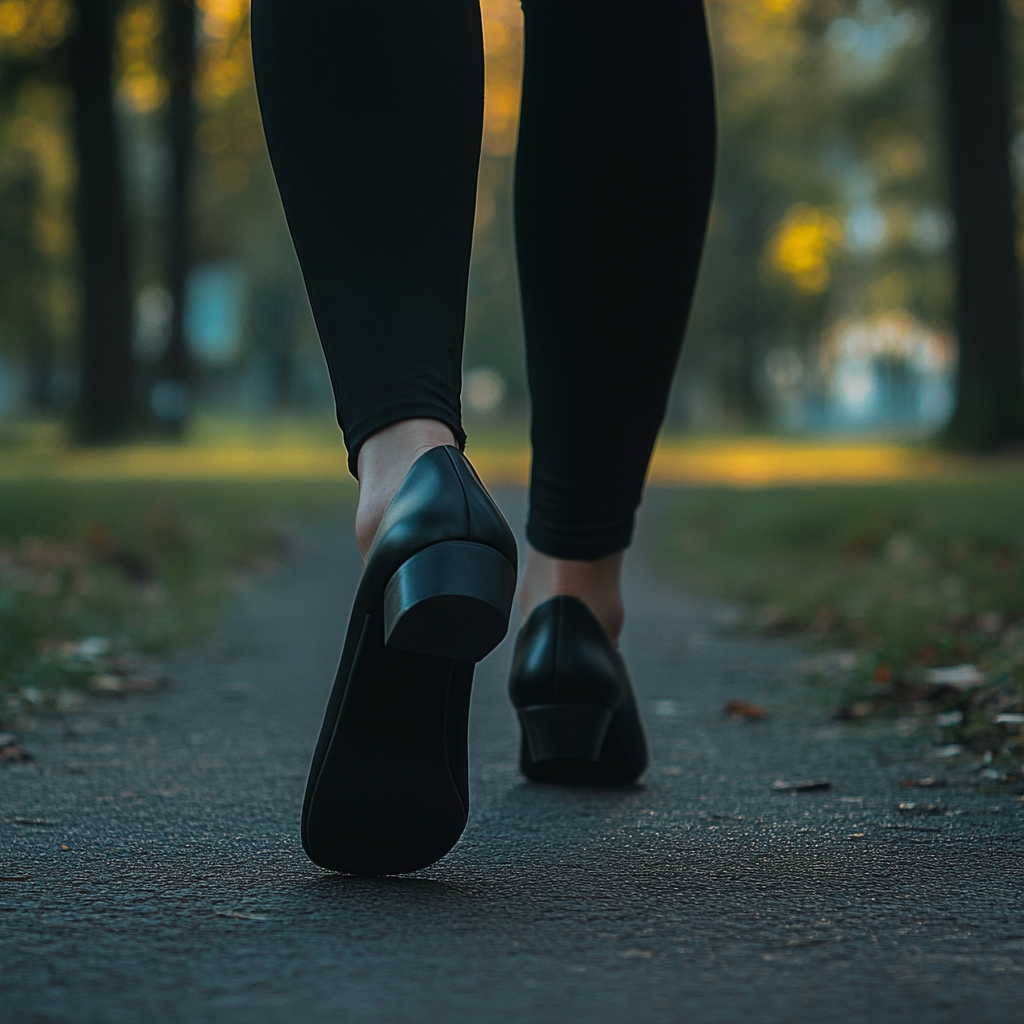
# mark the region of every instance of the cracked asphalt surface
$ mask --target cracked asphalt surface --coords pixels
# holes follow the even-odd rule
[[[4,1022],[283,1022],[316,1020],[426,1024],[436,1021],[587,1022],[1018,1022],[1024,993],[1023,806],[1012,794],[985,792],[952,767],[908,761],[907,747],[875,730],[834,722],[794,669],[801,653],[788,642],[737,637],[718,627],[714,609],[658,579],[653,537],[666,497],[652,492],[629,570],[625,648],[646,713],[653,765],[640,786],[605,791],[527,785],[517,773],[517,729],[505,692],[510,640],[479,667],[471,719],[472,811],[465,837],[445,860],[413,876],[367,879],[331,875],[308,863],[298,842],[298,812],[308,762],[332,677],[360,564],[347,521],[314,533],[278,577],[242,597],[210,642],[173,660],[169,692],[95,700],[75,719],[41,724],[24,739],[35,760],[0,766],[0,1010]],[[946,775],[941,814],[900,813],[898,803],[936,800],[898,787],[901,778]],[[764,723],[726,720],[721,708],[731,698],[758,701],[773,711]],[[830,791],[791,794],[772,791],[775,779],[831,780]],[[522,493],[498,495],[513,522],[522,520]]]

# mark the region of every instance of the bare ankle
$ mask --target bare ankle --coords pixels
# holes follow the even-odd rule
[[[553,596],[566,595],[576,597],[586,605],[602,625],[613,644],[617,644],[624,622],[624,608],[621,590],[621,575],[624,552],[618,552],[600,559],[589,561],[558,559],[543,554],[529,546],[527,565],[520,585],[519,606],[525,618],[539,605]]]
[[[364,560],[374,539],[385,510],[416,460],[428,450],[445,445],[456,446],[455,436],[449,427],[437,420],[418,418],[394,423],[372,435],[363,443],[358,455],[359,495],[355,525],[356,540]]]

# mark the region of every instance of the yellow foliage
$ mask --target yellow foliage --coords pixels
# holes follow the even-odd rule
[[[35,215],[33,225],[33,243],[37,251],[56,256],[66,255],[72,251],[74,243],[74,235],[70,219],[61,212],[56,213],[41,208]]]
[[[5,0],[0,6],[0,38],[7,40],[20,36],[23,32],[28,19],[29,7],[23,0]]]
[[[514,149],[518,124],[522,62],[523,27],[521,8],[517,0],[482,0],[481,7],[483,21],[486,70],[484,135],[483,147],[486,153],[495,157],[506,157]]]
[[[806,0],[710,0],[709,15],[713,24],[721,25],[721,35],[732,50],[744,61],[763,64],[777,62],[780,56],[791,57],[803,43],[803,35],[797,23],[806,6]]]
[[[118,87],[120,96],[137,113],[150,114],[164,104],[169,91],[168,83],[160,68],[159,38],[164,26],[162,7],[154,0],[140,0],[127,6],[119,18],[117,28],[118,49],[117,62],[120,72]]]
[[[794,16],[802,12],[806,5],[806,0],[760,0],[760,5],[771,14],[787,16]]]
[[[229,53],[225,54],[210,54],[205,63],[201,82],[202,86],[202,94],[206,100],[225,100],[236,94],[247,82],[248,66],[236,55]]]
[[[202,14],[202,29],[205,38],[199,52],[196,91],[198,100],[207,107],[217,108],[252,88],[251,54],[249,36],[249,0],[197,0]]]
[[[807,204],[796,204],[790,208],[769,239],[766,255],[768,263],[772,270],[790,280],[797,290],[806,294],[819,294],[827,288],[830,282],[829,260],[843,238],[843,228],[839,221],[822,210]]]
[[[201,39],[197,56],[195,95],[201,110],[201,118],[196,130],[196,147],[210,160],[207,166],[214,189],[223,194],[244,192],[251,180],[253,169],[250,165],[250,155],[259,150],[263,142],[253,78],[250,38],[250,0],[196,0],[200,15]]]
[[[197,0],[197,5],[203,14],[202,25],[204,34],[210,39],[221,40],[228,39],[237,33],[244,19],[248,18],[249,10],[248,0]]]
[[[154,112],[165,102],[168,94],[168,84],[165,78],[150,67],[131,67],[123,74],[120,86],[120,93],[134,110],[142,114]]]
[[[26,165],[35,167],[40,192],[32,212],[31,239],[36,252],[59,258],[69,256],[74,252],[75,238],[71,213],[71,202],[77,174],[68,122],[72,100],[67,90],[50,84],[33,83],[19,90],[0,150],[0,182]]]
[[[9,54],[18,58],[29,59],[39,57],[63,40],[70,28],[71,16],[71,6],[68,0],[0,0],[0,54]]]
[[[200,151],[208,155],[214,156],[226,151],[230,141],[228,126],[221,119],[211,118],[202,122],[196,129],[196,143]]]
[[[797,87],[799,77],[798,64],[807,51],[807,33],[800,22],[809,0],[708,0],[707,10],[716,63],[729,77],[729,88],[720,92],[720,103],[734,116],[742,118],[754,115],[764,104]]]
[[[881,120],[873,123],[866,133],[865,140],[872,154],[874,164],[884,178],[899,180],[908,180],[920,175],[928,168],[928,154],[922,142],[914,136],[901,131],[888,121]]]

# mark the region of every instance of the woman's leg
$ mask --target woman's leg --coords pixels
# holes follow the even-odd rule
[[[702,0],[524,0],[526,31],[524,83],[516,176],[516,227],[532,407],[533,463],[527,536],[532,549],[520,600],[525,612],[555,593],[573,594],[589,605],[614,639],[622,625],[618,581],[622,550],[628,547],[652,449],[662,421],[698,271],[712,189],[715,153],[715,119],[712,68]]]
[[[447,445],[464,440],[460,420],[461,355],[482,119],[483,61],[478,0],[254,0],[253,49],[266,132],[278,183],[333,380],[351,465],[361,480],[356,534],[366,558],[308,779],[301,818],[302,843],[313,862],[333,870],[376,875],[417,870],[447,854],[465,828],[469,809],[467,728],[474,665],[498,645],[507,630],[516,582],[517,551],[513,535],[464,457]]]
[[[359,538],[365,553],[387,502],[418,453],[439,444],[464,444],[460,404],[462,347],[483,110],[483,52],[478,0],[254,0],[252,16],[253,54],[265,130],[279,188],[327,360],[353,472],[361,478]]]

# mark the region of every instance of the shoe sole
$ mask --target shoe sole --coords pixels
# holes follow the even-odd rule
[[[405,561],[361,623],[353,617],[348,631],[360,630],[347,678],[337,677],[314,758],[303,811],[302,840],[307,853],[316,864],[334,871],[367,875],[406,873],[431,865],[450,851],[463,833],[468,815],[466,744],[473,666],[500,642],[507,628],[516,573],[504,557],[486,546],[465,542],[442,542]]]

